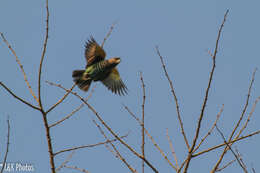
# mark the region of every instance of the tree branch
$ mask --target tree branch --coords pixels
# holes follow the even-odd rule
[[[163,69],[165,73],[165,75],[170,85],[171,91],[174,97],[175,102],[176,106],[177,115],[181,129],[181,132],[184,138],[184,140],[188,149],[190,148],[189,143],[186,136],[184,129],[184,126],[181,118],[181,114],[180,113],[178,100],[176,95],[175,90],[173,86],[173,84],[170,78],[166,69],[166,68],[163,58],[160,53],[158,46],[156,46],[156,49],[157,53],[160,58]]]
[[[9,119],[8,117],[7,122],[8,127],[7,138],[6,151],[4,157],[4,159],[2,165],[3,165],[0,171],[0,173],[3,173],[6,163],[9,150],[10,140],[10,124]]]
[[[39,110],[41,109],[37,107],[26,101],[20,97],[14,94],[6,85],[1,82],[0,81],[0,85],[10,94],[16,99],[29,106],[34,109]]]
[[[24,79],[25,82],[29,90],[29,91],[35,100],[39,103],[38,99],[34,93],[31,86],[29,82],[26,74],[24,70],[23,66],[20,61],[14,50],[8,42],[4,36],[3,32],[2,34],[1,32],[0,34],[3,40],[10,50],[15,57],[16,58],[16,62],[17,62],[22,72]]]
[[[195,135],[190,149],[189,148],[189,152],[187,162],[184,169],[184,173],[188,173],[187,172],[190,162],[191,158],[192,158],[192,154],[194,151],[195,146],[198,138],[201,126],[201,123],[204,116],[204,113],[208,99],[209,90],[210,90],[213,77],[214,71],[215,71],[216,63],[216,57],[217,55],[219,42],[223,27],[224,27],[224,22],[225,24],[226,20],[229,10],[227,10],[224,16],[224,18],[218,32],[214,53],[212,58],[213,62],[212,68],[211,70],[209,79],[208,84],[206,91],[205,97],[204,98],[202,107],[198,122]]]

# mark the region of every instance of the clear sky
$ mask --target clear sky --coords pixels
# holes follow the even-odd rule
[[[168,154],[169,158],[173,161],[166,135],[167,127],[180,163],[187,153],[180,131],[172,95],[155,49],[158,44],[161,53],[165,60],[169,74],[174,83],[186,132],[190,142],[192,141],[208,80],[212,62],[208,52],[214,50],[217,32],[226,10],[230,10],[222,35],[217,60],[216,69],[202,126],[201,137],[205,134],[215,119],[217,113],[224,103],[224,111],[218,124],[227,138],[242,112],[242,106],[245,102],[249,84],[254,68],[260,68],[259,49],[260,32],[259,15],[260,1],[218,0],[209,1],[203,0],[166,0],[162,1],[150,0],[139,1],[135,0],[128,1],[112,0],[86,1],[82,0],[72,1],[67,0],[59,1],[49,0],[50,15],[49,38],[45,60],[43,66],[43,81],[58,82],[69,89],[73,84],[71,75],[73,70],[85,68],[84,49],[84,42],[92,35],[101,44],[112,23],[117,22],[116,26],[104,47],[108,57],[120,56],[122,60],[118,67],[121,76],[129,90],[129,94],[123,97],[117,96],[108,91],[101,83],[97,83],[94,93],[89,102],[102,116],[105,121],[119,134],[123,135],[130,131],[129,137],[125,140],[139,152],[141,143],[140,128],[133,118],[124,110],[123,104],[127,105],[135,114],[141,118],[142,91],[139,73],[142,70],[146,88],[145,125],[162,149]],[[0,92],[0,157],[2,161],[5,148],[7,128],[6,119],[9,114],[11,126],[10,151],[8,157],[8,162],[17,162],[33,164],[37,173],[50,172],[50,168],[44,129],[41,114],[14,99],[1,87]],[[44,37],[46,12],[44,0],[38,1],[0,0],[0,29],[15,50],[23,65],[33,89],[36,93],[37,85],[37,75]],[[105,140],[91,120],[94,116],[90,110],[85,107],[61,125],[51,129],[51,134],[55,151],[75,146],[95,143]],[[92,172],[129,172],[129,170],[102,145],[96,148],[77,150],[68,165],[74,165]],[[1,39],[0,44],[0,79],[19,96],[31,102],[34,101],[28,90],[18,66],[8,48]],[[255,136],[236,145],[250,171],[252,166],[259,172],[260,136]],[[218,159],[221,149],[192,160],[189,172],[209,172]],[[56,122],[82,103],[74,96],[69,96],[60,106],[48,115],[50,123]],[[146,153],[147,158],[161,172],[174,172],[147,138]],[[42,82],[43,106],[46,108],[55,103],[65,92],[60,89]],[[137,158],[124,147],[117,143],[119,149],[132,166],[141,172],[141,161]],[[260,129],[259,105],[257,106],[253,117],[243,135]],[[255,80],[250,101],[248,114],[255,100],[259,95],[260,75],[258,70]],[[202,149],[224,142],[215,130],[202,147]],[[236,161],[222,172],[243,172]],[[59,166],[70,153],[66,153],[56,157],[56,165]],[[233,160],[234,156],[229,152],[224,159],[223,164]],[[75,91],[85,98],[88,94],[75,87]],[[71,172],[64,168],[60,172]],[[146,167],[146,172],[151,172],[150,168]]]

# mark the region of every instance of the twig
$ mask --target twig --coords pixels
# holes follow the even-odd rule
[[[111,34],[114,28],[117,23],[118,22],[114,22],[111,26],[109,30],[102,43],[101,46],[103,48],[105,42]]]
[[[69,94],[70,92],[66,92],[62,98],[49,108],[46,112],[47,115],[50,111],[51,111],[62,102],[64,101]],[[73,89],[76,85],[75,83],[70,89],[71,92]]]
[[[217,169],[216,172],[219,172],[223,170],[229,166],[237,160],[235,159],[233,160],[232,160],[225,165],[220,168]]]
[[[155,172],[159,172],[157,170],[148,160],[138,153],[131,147],[118,136],[104,121],[101,117],[91,105],[87,102],[80,96],[75,92],[73,92],[71,91],[72,94],[80,99],[83,103],[87,105],[88,107],[94,114],[99,120],[106,128],[118,141],[127,148],[135,155],[141,159],[143,159],[148,166]],[[59,84],[54,84],[54,83],[52,84],[66,91],[70,91]]]
[[[91,173],[85,169],[82,169],[75,166],[70,166],[64,165],[65,169],[66,168],[77,170],[84,173]]]
[[[107,140],[103,142],[95,143],[97,144],[84,145],[71,148],[65,149],[58,151],[53,154],[55,156],[62,153],[76,150],[85,148],[89,148],[98,146],[113,142],[117,141],[117,139],[113,139],[111,140]],[[123,136],[118,137],[121,139],[122,139],[128,136],[128,134],[127,134]]]
[[[195,135],[187,158],[188,158],[187,162],[184,169],[184,173],[187,173],[188,168],[190,163],[190,161],[192,157],[192,153],[194,152],[194,148],[196,144],[199,134],[201,126],[201,123],[204,116],[204,113],[208,99],[209,90],[210,90],[213,77],[214,71],[215,71],[216,63],[216,58],[218,50],[218,46],[219,42],[223,27],[224,27],[224,22],[225,24],[226,20],[229,10],[227,10],[224,16],[224,18],[218,32],[214,53],[212,58],[213,62],[212,68],[211,70],[209,79],[208,84],[206,91],[205,97],[204,98],[202,107],[198,122]]]
[[[43,61],[45,56],[48,41],[49,29],[49,13],[48,0],[46,0],[45,9],[46,7],[46,26],[45,37],[43,45],[43,49],[40,61],[38,77],[38,95],[39,105],[42,116],[43,119],[46,136],[48,146],[49,158],[51,169],[52,173],[55,173],[55,165],[54,158],[53,149],[50,132],[50,128],[48,123],[47,114],[44,110],[43,107],[41,97],[41,78]]]
[[[196,157],[198,156],[214,150],[220,147],[226,146],[226,144],[224,143],[217,145],[209,148],[200,152],[193,154],[192,157]],[[246,138],[254,136],[260,133],[260,130],[259,130],[257,131],[256,131],[245,136],[240,137],[229,142],[227,142],[229,145],[241,140],[246,139]]]
[[[72,116],[84,106],[84,104],[82,104],[70,113],[60,120],[48,126],[51,128],[58,125],[59,124],[68,119]]]
[[[250,82],[250,83],[247,96],[245,104],[239,119],[231,133],[230,138],[229,136],[228,142],[232,140],[233,136],[238,128],[241,122],[244,117],[245,113],[247,109],[250,97],[253,84],[254,83],[255,75],[257,69],[255,69],[253,73],[252,78]],[[213,173],[218,167],[222,161],[224,156],[228,150],[229,148],[226,146],[224,149],[217,162],[212,170]],[[239,137],[238,135],[240,135],[240,132],[239,132],[237,136],[235,138]],[[250,115],[249,119],[251,117]],[[243,129],[243,127],[241,128]],[[241,132],[242,133],[243,130]]]
[[[248,172],[246,168],[247,168],[247,167],[243,160],[242,156],[239,151],[238,148],[235,148],[235,150],[241,163],[243,166],[244,169],[245,167],[246,171],[247,172]]]
[[[174,170],[178,170],[177,169],[171,162],[163,151],[155,141],[146,128],[144,128],[144,130],[146,134],[152,142],[153,144],[163,157]],[[124,104],[124,107],[133,118],[141,125],[142,122],[141,121],[136,115],[132,113],[130,109],[126,106]]]
[[[11,51],[14,56],[15,56],[16,60],[16,61],[18,64],[23,74],[24,80],[25,81],[27,86],[29,90],[29,91],[35,100],[39,103],[38,99],[34,93],[31,86],[29,82],[26,74],[24,70],[23,66],[20,61],[14,50],[5,38],[3,33],[0,33],[3,40],[8,47]]]
[[[213,124],[211,128],[210,128],[208,132],[201,140],[199,144],[195,147],[194,152],[198,150],[201,145],[205,140],[212,132],[216,125],[224,109],[224,104],[223,104],[219,112],[216,117],[216,119]]]
[[[9,150],[10,140],[10,125],[9,118],[8,116],[7,123],[8,128],[7,137],[6,152],[5,153],[3,163],[2,162],[3,165],[1,169],[0,173],[3,173],[6,163]]]
[[[41,109],[37,107],[26,101],[20,97],[14,94],[6,85],[1,82],[0,81],[0,85],[10,94],[16,99],[29,106],[34,109],[39,110]]]
[[[42,54],[41,56],[39,68],[38,79],[38,94],[39,104],[40,108],[42,108],[41,95],[41,78],[42,68],[43,62],[45,55],[48,41],[49,31],[49,13],[48,0],[46,0],[46,28],[45,37],[44,41]],[[55,171],[53,167],[52,169],[54,171]]]
[[[156,46],[156,50],[158,55],[160,58],[163,69],[166,77],[170,85],[171,91],[174,97],[175,102],[176,106],[177,115],[181,129],[181,132],[184,138],[184,140],[188,149],[190,149],[189,143],[186,136],[184,129],[184,126],[181,118],[181,114],[180,113],[178,100],[174,89],[173,84],[170,78],[166,69],[166,68],[163,58],[160,53],[158,46]]]
[[[72,116],[84,106],[84,104],[83,102],[80,106],[75,109],[69,114],[65,116],[65,117],[58,121],[54,123],[49,126],[50,128],[55,126],[70,118]],[[86,101],[89,100],[89,99],[92,95],[96,86],[95,84],[94,86],[90,92],[87,98],[86,97]],[[49,82],[47,81],[45,82],[49,84]],[[70,91],[72,91],[71,88]],[[68,91],[67,93],[69,93]]]
[[[232,139],[233,136],[241,122],[247,109],[251,93],[252,88],[255,78],[256,70],[258,69],[255,69],[253,73],[252,78],[250,82],[250,86],[249,87],[247,96],[245,105],[244,106],[244,107],[239,120],[236,125],[231,134],[229,140]]]
[[[143,157],[145,157],[145,138],[144,123],[144,115],[145,117],[144,110],[146,96],[145,93],[145,86],[143,78],[142,72],[140,72],[140,78],[142,86],[143,92],[142,110],[142,118],[141,127],[142,141],[141,148]],[[144,173],[144,162],[142,159],[142,173]]]
[[[60,171],[63,167],[64,169],[64,167],[71,159],[75,152],[76,151],[72,151],[68,156],[64,162],[57,168],[56,167],[56,172]]]
[[[246,169],[241,162],[239,158],[232,148],[227,142],[223,134],[220,129],[219,129],[217,125],[216,124],[216,128],[219,133],[221,136],[224,142],[229,149],[235,157],[240,166],[244,171],[246,173],[247,173],[247,170]]]
[[[166,134],[170,147],[171,151],[175,161],[177,170],[179,170],[179,168],[177,156],[173,147],[173,145],[172,141],[169,136],[168,131],[168,127],[166,130]]]
[[[247,126],[252,116],[255,111],[256,106],[258,102],[260,99],[260,97],[258,97],[255,101],[254,105],[253,105],[248,117],[244,125],[240,130],[236,137],[235,138],[239,137]]]
[[[131,166],[120,153],[117,149],[113,143],[109,142],[113,149],[116,153],[116,155],[128,168],[132,173],[137,173],[137,171],[133,168]],[[93,118],[92,120],[95,125],[96,125],[100,132],[104,137],[107,141],[109,141],[108,137],[107,137],[102,129]]]

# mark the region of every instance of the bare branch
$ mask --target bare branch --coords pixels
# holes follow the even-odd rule
[[[43,45],[43,49],[40,61],[39,69],[38,78],[38,93],[39,105],[41,109],[43,109],[41,99],[41,78],[42,68],[43,62],[45,55],[48,41],[49,31],[49,13],[48,0],[46,0],[46,28],[45,37]],[[52,167],[52,171],[55,172],[55,169],[53,168]]]
[[[170,78],[166,69],[166,68],[163,58],[160,53],[158,46],[156,46],[156,50],[158,55],[160,58],[163,69],[165,73],[165,75],[170,85],[171,91],[174,97],[175,102],[176,106],[177,115],[181,129],[181,132],[184,138],[184,140],[188,149],[190,149],[189,143],[186,136],[184,129],[184,126],[181,118],[181,114],[180,113],[178,100],[176,95],[175,90],[173,86],[173,84]]]
[[[142,132],[141,130],[142,141],[141,148],[143,157],[145,157],[145,138],[144,123],[144,109],[146,96],[145,93],[145,86],[142,74],[142,72],[140,72],[140,79],[142,84],[143,94],[142,109],[142,117],[141,128]],[[144,162],[142,159],[142,172],[144,173]]]
[[[187,158],[188,158],[187,162],[184,169],[184,173],[188,173],[187,172],[191,158],[192,158],[192,153],[194,152],[194,148],[196,144],[199,134],[201,126],[201,123],[204,116],[204,113],[208,99],[209,90],[210,90],[213,77],[214,71],[215,71],[216,63],[216,57],[217,55],[219,42],[223,27],[224,27],[224,22],[225,24],[226,20],[229,10],[227,10],[224,16],[224,18],[218,32],[214,53],[212,58],[213,62],[212,68],[211,70],[209,79],[208,84],[206,91],[205,97],[204,98],[202,107],[198,122],[195,135],[190,149],[189,150],[189,154]]]
[[[64,101],[69,94],[70,92],[66,92],[66,94],[58,101],[47,110],[46,113],[47,114],[51,111],[62,102]],[[76,85],[75,83],[70,89],[71,92],[73,89]]]
[[[217,145],[209,148],[200,152],[193,154],[192,157],[196,157],[198,156],[214,150],[220,147],[226,146],[226,144],[224,143]],[[229,145],[241,140],[246,139],[246,138],[254,136],[260,133],[260,130],[259,130],[257,131],[256,131],[245,136],[240,137],[229,142],[227,142]]]
[[[155,172],[158,172],[156,168],[154,168],[154,167],[148,160],[138,153],[131,147],[118,136],[104,121],[101,117],[96,111],[89,103],[84,100],[84,98],[83,98],[76,93],[71,91],[72,94],[80,99],[83,103],[87,105],[88,107],[94,114],[99,120],[113,136],[123,145],[127,148],[135,155],[141,159],[143,159],[148,166]],[[54,84],[54,83],[52,84],[66,91],[70,91],[59,84]]]
[[[81,104],[80,106],[75,109],[70,113],[60,120],[48,126],[51,128],[59,124],[68,119],[81,109],[84,105],[85,104]]]
[[[136,173],[138,172],[133,168],[131,166],[120,153],[112,142],[109,142],[112,147],[116,153],[116,157],[117,155],[118,157],[128,168],[131,172]],[[107,141],[109,141],[108,137],[107,137],[102,129],[93,118],[92,120],[94,123],[98,128],[100,132],[104,137]]]
[[[217,169],[216,172],[219,172],[223,170],[232,164],[237,160],[235,159],[233,160],[232,160],[222,167]]]
[[[169,136],[168,131],[168,127],[166,130],[166,134],[170,147],[171,151],[175,161],[177,170],[179,170],[179,168],[177,156],[173,147],[173,144]]]
[[[177,169],[171,162],[163,151],[155,141],[154,139],[150,134],[146,128],[144,128],[144,130],[146,134],[152,142],[153,144],[163,157],[174,170],[178,170]],[[141,125],[142,123],[140,119],[134,114],[132,113],[128,107],[124,105],[124,107],[133,118]]]
[[[67,152],[68,152],[80,149],[86,148],[90,148],[102,145],[113,142],[117,141],[117,139],[113,139],[111,140],[107,140],[103,142],[95,143],[97,144],[84,145],[71,148],[65,149],[58,151],[57,152],[53,154],[55,156],[62,153]],[[123,136],[118,137],[121,139],[122,139],[128,136],[128,134],[127,134]]]
[[[258,102],[260,99],[260,97],[258,97],[255,101],[254,105],[253,105],[248,117],[244,125],[240,130],[236,137],[235,138],[239,137],[247,126],[252,116],[255,111],[256,106]]]
[[[70,166],[64,165],[65,169],[66,168],[77,170],[83,173],[90,173],[90,172],[84,169],[79,168],[75,166]]]
[[[0,81],[0,85],[10,94],[16,99],[29,106],[34,109],[39,110],[41,109],[37,107],[26,101],[20,97],[14,94],[6,85],[1,82]]]
[[[247,173],[248,172],[241,162],[240,161],[239,157],[237,155],[231,147],[227,142],[223,134],[220,129],[219,129],[217,125],[216,124],[216,128],[219,133],[221,136],[223,140],[226,145],[230,150],[235,157],[240,166],[243,170],[245,173]],[[215,170],[214,171],[215,173]]]
[[[250,86],[249,87],[247,96],[245,105],[244,106],[244,107],[239,120],[236,125],[231,134],[229,140],[232,139],[233,136],[241,122],[247,109],[251,93],[252,88],[255,78],[256,70],[258,69],[255,69],[253,73],[252,78],[250,82]]]
[[[253,83],[254,83],[255,74],[257,69],[255,69],[253,73],[252,78],[250,82],[250,83],[247,96],[246,101],[246,102],[243,109],[239,119],[236,125],[232,131],[230,136],[228,140],[228,142],[232,140],[233,136],[238,128],[241,122],[244,117],[244,115],[247,109],[251,93]],[[223,151],[214,167],[212,170],[213,171],[217,170],[224,157],[224,156],[229,149],[227,146],[226,146]],[[238,134],[236,137],[240,137],[238,135],[240,135],[239,133],[243,131],[243,129],[244,131],[243,126],[241,130]],[[250,115],[249,118],[251,117]]]
[[[7,122],[8,130],[7,134],[7,138],[6,151],[4,156],[3,165],[0,171],[0,173],[3,173],[6,163],[9,150],[10,140],[10,125],[9,118],[8,116]]]
[[[111,34],[114,28],[117,23],[118,22],[114,22],[111,26],[110,29],[104,39],[101,45],[102,49],[103,47],[105,42]]]
[[[65,117],[58,121],[54,123],[49,126],[50,128],[55,126],[70,118],[72,116],[84,106],[84,104],[83,102],[80,106],[75,109],[69,114],[65,116]],[[93,93],[96,86],[95,84],[94,86],[90,92],[87,98],[86,97],[86,101],[91,97]],[[47,81],[45,82],[49,84],[49,82]],[[71,88],[70,91],[72,91]],[[67,93],[69,93],[68,91]]]
[[[216,117],[216,119],[213,124],[211,128],[209,130],[207,134],[202,138],[200,142],[196,147],[194,150],[194,152],[198,150],[201,145],[205,140],[212,132],[216,125],[222,113],[224,108],[224,104],[223,104],[219,112]]]
[[[15,56],[16,60],[16,61],[18,64],[22,72],[24,78],[24,82],[25,81],[27,86],[29,90],[29,91],[35,100],[39,103],[38,99],[34,93],[31,86],[29,82],[26,74],[24,70],[23,66],[20,61],[14,50],[8,42],[4,36],[3,32],[2,34],[1,32],[0,34],[3,40],[8,47],[11,51],[14,56]]]
[[[75,152],[76,151],[72,151],[63,163],[57,168],[56,167],[56,172],[60,171],[61,169],[65,167],[65,166],[71,159]]]

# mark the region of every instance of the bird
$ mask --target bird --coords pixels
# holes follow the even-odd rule
[[[113,93],[120,95],[124,95],[127,94],[128,89],[122,80],[118,71],[116,67],[120,62],[121,61],[120,57],[115,57],[105,60],[106,54],[103,48],[97,43],[95,39],[94,39],[92,35],[89,40],[85,43],[85,58],[87,62],[87,64],[84,70],[74,70],[72,73],[73,80],[78,87],[82,90],[86,92],[87,92],[93,80],[95,82],[100,81]]]

